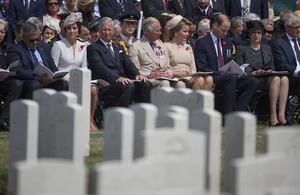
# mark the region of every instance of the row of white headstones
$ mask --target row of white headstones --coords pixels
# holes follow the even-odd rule
[[[93,182],[94,184],[93,195],[178,195],[215,195],[220,194],[221,168],[221,159],[222,117],[220,113],[214,110],[214,94],[207,91],[193,91],[189,89],[181,89],[163,88],[151,90],[151,104],[135,104],[128,108],[112,108],[106,110],[104,124],[104,141],[103,162],[95,165]],[[76,69],[71,71],[70,92],[58,92],[49,89],[35,90],[33,100],[19,100],[12,103],[11,108],[11,123],[9,161],[9,189],[10,195],[44,195],[48,194],[75,195],[82,195],[87,194],[87,174],[84,163],[84,157],[89,155],[90,78],[90,70]],[[300,130],[295,128],[279,128],[265,131],[264,144],[265,153],[259,156],[255,156],[256,138],[256,117],[248,112],[235,112],[225,116],[224,175],[224,194],[243,195],[289,195],[300,194]]]

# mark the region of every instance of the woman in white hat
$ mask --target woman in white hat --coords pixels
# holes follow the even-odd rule
[[[87,68],[87,48],[86,44],[79,41],[77,39],[81,26],[80,22],[82,22],[82,16],[80,12],[76,13],[71,13],[65,20],[63,25],[65,29],[66,34],[66,38],[55,42],[52,47],[51,54],[55,63],[59,70],[71,70],[75,68]],[[93,123],[93,117],[95,110],[97,102],[97,90],[96,86],[92,85],[91,88],[91,109],[90,126],[90,130],[98,130]],[[63,79],[69,80],[69,74]]]
[[[172,68],[174,78],[179,78],[184,77],[192,82],[186,83],[186,87],[191,88],[194,90],[202,90],[200,89],[208,90],[212,91],[213,82],[213,78],[209,75],[186,77],[184,76],[196,72],[196,68],[193,51],[190,45],[182,43],[186,41],[189,34],[189,26],[193,24],[188,19],[181,17],[183,16],[178,15],[171,20],[169,24],[170,31],[171,41],[165,44],[168,50],[170,60],[170,64]]]

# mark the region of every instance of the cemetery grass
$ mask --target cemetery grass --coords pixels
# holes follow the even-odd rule
[[[104,133],[102,130],[94,132],[91,132],[90,145],[90,156],[85,158],[85,164],[87,169],[89,181],[91,180],[93,167],[95,163],[99,163],[103,160],[102,156],[103,152],[103,142],[104,144],[103,137],[100,135]],[[9,132],[0,132],[0,195],[7,195],[8,168],[9,140]],[[263,134],[265,130],[269,127],[265,124],[257,123],[256,150],[256,154],[258,155],[262,154],[263,150]],[[222,136],[222,161],[223,163],[224,152],[224,136]],[[91,182],[88,183],[89,194],[93,185]],[[224,135],[224,127],[221,134]],[[221,187],[223,186],[223,182],[221,180]],[[222,175],[223,178],[223,171]]]

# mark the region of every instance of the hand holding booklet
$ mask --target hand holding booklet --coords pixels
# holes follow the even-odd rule
[[[186,75],[184,76],[200,76],[212,74],[214,72],[202,72],[200,71],[198,72]]]
[[[7,69],[4,69],[0,68],[0,76],[12,76],[16,74],[17,67],[19,63],[19,61],[14,61],[16,62],[11,63]]]
[[[231,60],[231,61],[227,63],[227,64],[220,68],[220,72],[221,71],[225,72],[230,66],[230,68],[229,72],[236,73],[238,73],[238,76],[240,76],[244,74],[244,72],[245,74],[244,69],[246,66],[242,65],[244,67],[242,68],[233,60]]]
[[[70,70],[66,70],[56,71],[54,74],[51,70],[44,66],[40,64],[34,69],[33,74],[40,76],[44,74],[47,74],[47,78],[53,79],[54,80],[61,79],[70,72],[68,71]]]
[[[175,82],[182,81],[188,83],[192,82],[188,79],[182,77],[180,78],[174,78],[172,79],[164,77],[159,77],[154,79],[159,80],[166,80]]]

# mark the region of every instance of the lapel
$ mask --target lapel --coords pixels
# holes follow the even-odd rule
[[[18,8],[21,8],[17,11],[20,12],[21,12],[23,16],[24,19],[27,18],[25,10],[25,7],[23,3],[23,0],[19,0],[19,1],[15,3],[17,4],[21,7]],[[29,9],[28,12],[29,14]]]
[[[48,63],[47,65],[47,60],[45,58],[46,55],[45,54],[44,48],[40,45],[42,44],[38,44],[38,45],[37,49],[41,57],[44,64],[44,66],[48,67],[49,69]]]
[[[101,45],[100,46],[101,49],[106,55],[113,64],[118,65],[116,59],[113,58],[111,54],[106,45],[104,45],[100,39],[96,42]],[[116,57],[116,52],[115,55]]]
[[[238,0],[233,1],[235,2],[236,6],[238,9],[236,10],[241,10],[241,2],[242,1]],[[241,14],[240,12],[239,14]]]
[[[120,63],[120,53],[119,52],[121,51],[119,47],[121,45],[115,44],[117,43],[112,43],[112,46],[114,51],[115,57],[114,61],[116,62],[118,66],[120,66],[119,61]],[[124,50],[123,52],[125,52]]]
[[[30,12],[31,13],[34,8],[34,5],[37,3],[36,0],[30,0],[30,2],[28,12],[28,17]],[[25,11],[25,7],[24,6],[24,11]],[[25,12],[23,13],[27,14]]]
[[[282,45],[286,48],[283,49],[287,51],[288,52],[285,52],[290,54],[292,58],[294,63],[292,64],[297,64],[296,57],[294,54],[294,51],[286,34],[283,36],[284,44]],[[300,45],[299,39],[297,37],[298,43]]]
[[[158,9],[163,10],[164,10],[164,7],[163,0],[156,0],[156,3],[158,7]],[[169,3],[169,2],[168,1],[168,3]],[[168,6],[167,5],[167,7],[168,7]]]
[[[206,36],[208,36],[208,42],[212,51],[211,52],[213,56],[213,59],[217,59],[216,60],[217,63],[212,63],[212,66],[215,66],[215,70],[219,70],[218,57],[217,53],[216,52],[214,43],[212,38],[210,34],[210,33]]]
[[[28,59],[31,63],[31,68],[34,69],[32,56],[31,55],[29,51],[27,46],[23,40],[21,43],[23,48],[24,48],[25,53]]]
[[[123,11],[120,6],[118,2],[116,1],[118,0],[111,0],[111,2],[115,5],[113,6],[117,7],[117,8],[121,14]],[[126,0],[123,0],[124,7],[125,9],[125,2],[124,1]]]
[[[232,51],[229,52],[229,50],[232,50],[227,46],[227,42],[223,39],[221,39],[222,52],[224,63],[224,65],[229,61],[226,59],[231,58],[232,54]],[[222,44],[225,43],[225,45]]]
[[[145,51],[146,51],[148,55],[155,63],[159,64],[158,59],[156,55],[151,47],[149,43],[145,38],[146,37],[143,37],[139,40],[141,40],[141,45]]]

